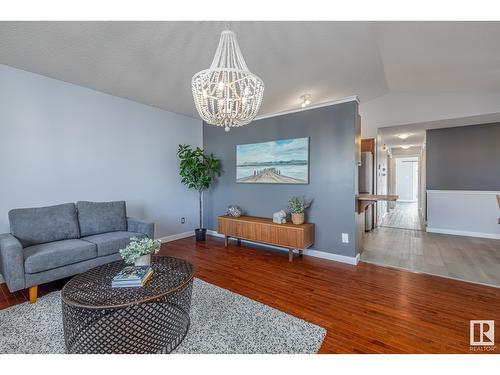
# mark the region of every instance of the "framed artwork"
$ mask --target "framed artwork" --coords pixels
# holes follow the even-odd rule
[[[309,137],[292,139],[280,140],[251,144],[237,145],[236,154],[236,179],[237,183],[291,184],[309,184]]]

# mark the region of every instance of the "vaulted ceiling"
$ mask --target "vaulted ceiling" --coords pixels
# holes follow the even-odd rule
[[[358,95],[361,101],[367,101],[394,91],[430,91],[453,92],[500,91],[500,49],[498,43],[500,32],[500,22],[230,22],[229,27],[236,32],[242,52],[251,71],[262,78],[266,88],[260,114],[272,113],[299,107],[301,94],[310,93],[314,103]],[[190,83],[193,73],[209,67],[217,45],[220,33],[226,26],[226,22],[0,22],[0,63],[4,64],[194,117],[198,117],[192,100]]]

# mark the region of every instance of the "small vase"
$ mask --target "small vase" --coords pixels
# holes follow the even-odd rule
[[[151,254],[145,254],[147,255],[143,255],[136,259],[134,263],[135,266],[150,266],[151,264]]]
[[[304,223],[304,213],[292,213],[291,217],[292,219],[293,224],[299,225]]]

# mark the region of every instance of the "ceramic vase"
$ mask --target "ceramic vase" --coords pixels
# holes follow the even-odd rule
[[[151,254],[145,254],[147,255],[143,255],[136,259],[134,263],[135,266],[150,266],[151,264]]]

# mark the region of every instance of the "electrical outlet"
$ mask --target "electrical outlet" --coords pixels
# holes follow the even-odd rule
[[[349,238],[348,233],[342,233],[342,242],[345,243],[349,243]]]
[[[181,224],[185,224],[185,219],[183,216],[180,220]]]

